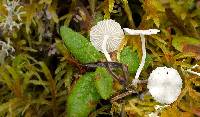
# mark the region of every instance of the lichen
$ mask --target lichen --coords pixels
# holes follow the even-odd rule
[[[7,11],[7,15],[4,15],[2,21],[0,21],[0,27],[2,27],[7,30],[10,31],[8,30],[12,31],[14,27],[18,28],[19,29],[22,24],[21,14],[22,15],[26,13],[27,12],[20,10],[24,7],[19,4],[20,0],[6,0],[6,4],[5,2],[4,6]]]

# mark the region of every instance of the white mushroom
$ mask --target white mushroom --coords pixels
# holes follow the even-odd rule
[[[113,20],[109,19],[110,20],[104,20],[97,23],[97,25],[96,25],[91,28],[90,35],[90,40],[95,48],[103,53],[106,57],[107,61],[112,61],[110,57],[109,53],[114,51],[117,50],[124,36],[124,34],[122,29],[119,23],[118,23]]]
[[[181,92],[182,84],[182,80],[179,74],[176,70],[172,68],[162,67],[157,67],[156,69],[152,71],[148,80],[147,88],[148,88],[150,93],[154,98],[157,102],[164,104],[169,104],[173,103],[177,99]]]
[[[142,46],[142,50],[143,54],[141,62],[135,76],[135,78],[132,82],[133,85],[137,85],[137,84],[139,81],[139,77],[142,70],[145,64],[146,54],[145,42],[145,38],[144,35],[149,35],[156,34],[161,31],[157,29],[142,30],[136,30],[127,28],[123,28],[127,35],[140,35],[141,39]]]

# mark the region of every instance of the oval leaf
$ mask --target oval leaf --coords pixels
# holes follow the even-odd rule
[[[102,56],[95,48],[85,37],[78,33],[73,31],[73,30],[65,26],[62,26],[60,29],[60,33],[62,37],[62,39],[63,39],[66,46],[75,58],[79,60],[82,63],[88,63],[100,61],[102,58]]]
[[[139,58],[137,52],[132,50],[131,47],[128,46],[126,47],[121,51],[120,56],[120,62],[127,65],[130,73],[135,73],[137,70],[139,66]]]
[[[107,99],[111,96],[113,89],[112,91],[113,81],[112,77],[105,68],[97,68],[96,72],[95,73],[95,79],[96,77],[95,81],[95,85],[99,94],[100,94],[103,99]]]
[[[69,94],[67,105],[67,117],[87,117],[90,112],[96,107],[96,103],[99,101],[100,97],[100,96],[97,91],[95,87],[93,79],[95,76],[95,74],[93,73],[87,73],[81,77],[77,82],[73,88],[70,95]]]

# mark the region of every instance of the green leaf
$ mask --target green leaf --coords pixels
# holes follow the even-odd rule
[[[60,29],[60,33],[62,37],[62,38],[64,41],[66,46],[75,58],[79,60],[82,63],[88,63],[100,61],[102,58],[102,56],[86,38],[78,33],[73,31],[73,30],[67,27],[63,26]]]
[[[103,99],[107,99],[112,95],[112,91],[113,81],[112,77],[105,68],[97,68],[96,72],[95,73],[95,79],[96,77],[95,81],[95,85],[99,94],[100,94]]]
[[[67,102],[67,117],[87,117],[90,112],[96,107],[96,103],[99,101],[100,97],[100,96],[97,91],[95,87],[93,77],[94,79],[95,75],[94,73],[87,73],[81,77],[77,82],[73,88],[70,95],[69,93],[69,96]]]
[[[176,49],[186,54],[192,54],[198,57],[200,57],[200,40],[195,38],[183,36],[175,36],[174,38],[173,36],[172,44],[175,48]]]
[[[137,52],[132,50],[131,47],[128,46],[126,47],[121,51],[120,56],[120,62],[127,65],[130,73],[135,73],[137,70],[139,66],[139,58]]]

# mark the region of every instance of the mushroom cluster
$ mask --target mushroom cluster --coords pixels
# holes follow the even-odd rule
[[[148,88],[150,93],[154,98],[156,101],[162,104],[170,104],[174,102],[177,99],[181,92],[182,84],[182,80],[179,74],[176,70],[172,68],[162,67],[158,67],[154,70],[153,70],[148,79],[148,81],[147,88]]]
[[[159,67],[152,71],[148,80],[148,84],[147,86],[151,94],[155,99],[157,101],[163,104],[170,104],[174,102],[178,97],[181,91],[182,85],[182,80],[179,74],[176,69],[171,68],[163,67]],[[110,56],[109,53],[114,51],[117,50],[124,36],[124,32],[119,23],[115,22],[116,21],[109,19],[111,20],[104,20],[97,23],[97,25],[96,25],[91,28],[90,35],[90,39],[92,43],[95,48],[103,53],[106,57],[107,61],[112,61]],[[157,29],[141,30],[137,30],[126,28],[124,28],[125,34],[128,35],[140,35],[141,39],[143,56],[140,64],[135,76],[135,78],[132,82],[133,85],[137,85],[139,81],[139,77],[142,70],[144,66],[146,57],[145,39],[144,35],[149,35],[156,34],[161,31]]]

